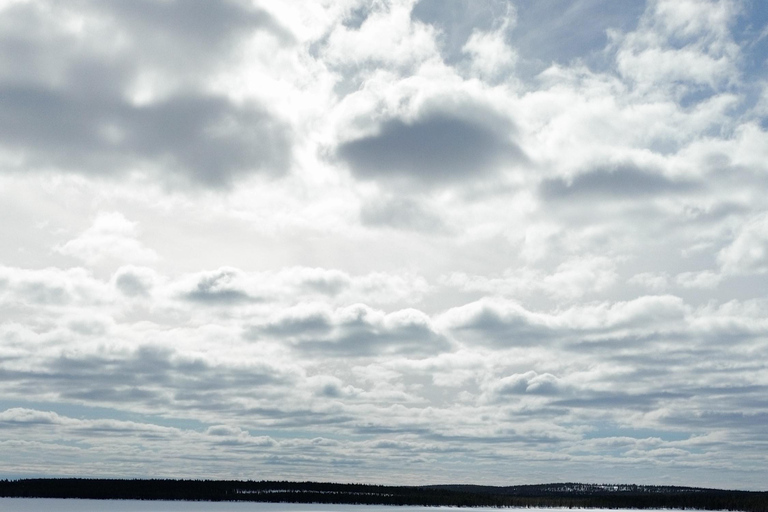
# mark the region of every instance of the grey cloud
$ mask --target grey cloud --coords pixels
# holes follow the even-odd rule
[[[21,308],[27,309],[30,313],[34,311],[38,313],[49,308],[53,311],[59,310],[61,306],[73,307],[77,308],[87,304],[92,306],[101,304],[110,297],[110,290],[83,268],[76,268],[65,270],[50,268],[31,271],[12,267],[0,267],[0,302],[4,302],[4,307]],[[92,316],[91,312],[86,312],[80,318],[87,318]]]
[[[533,371],[522,374],[515,374],[500,380],[493,388],[494,393],[499,396],[524,394],[545,395],[554,395],[558,394],[562,391],[563,387],[559,380],[554,375],[547,373],[539,374]]]
[[[512,125],[501,120],[489,112],[484,122],[477,118],[483,109],[479,107],[469,116],[445,112],[429,113],[412,122],[393,119],[382,123],[378,133],[342,143],[338,149],[337,155],[350,166],[356,176],[363,179],[406,180],[429,186],[469,180],[488,174],[505,163],[519,163],[525,159],[523,152],[511,139],[514,129]]]
[[[466,318],[453,326],[453,331],[457,337],[479,343],[493,345],[499,347],[527,346],[549,342],[556,338],[558,334],[556,330],[548,326],[536,323],[529,318],[521,311],[503,313],[491,307],[483,305]]]
[[[224,366],[182,357],[177,352],[148,345],[144,345],[129,353],[83,354],[64,354],[39,362],[38,368],[26,370],[14,369],[8,365],[0,365],[0,381],[5,383],[5,390],[20,394],[35,395],[52,393],[64,400],[84,400],[94,403],[120,403],[141,404],[160,409],[167,409],[173,401],[176,406],[204,408],[206,404],[214,403],[220,406],[232,397],[226,392],[235,389],[260,389],[288,384],[292,379],[290,375],[265,363],[255,362],[246,366]],[[234,410],[231,403],[226,409]],[[215,395],[216,400],[211,400],[211,395]]]
[[[368,18],[370,16],[371,10],[365,6],[361,6],[351,10],[343,19],[342,23],[345,27],[353,29],[359,29],[362,25]]]
[[[689,206],[685,208],[686,215],[685,220],[692,222],[705,224],[719,222],[728,218],[748,213],[749,209],[744,205],[734,202],[726,201],[721,203],[717,203],[709,208],[705,208],[693,206]]]
[[[321,396],[332,398],[338,398],[343,396],[343,391],[339,382],[326,382],[317,393],[320,397]]]
[[[410,314],[407,310],[385,315],[361,305],[356,305],[333,312],[313,310],[290,312],[264,324],[251,326],[246,329],[244,336],[249,339],[258,339],[265,336],[288,342],[301,351],[329,356],[366,357],[387,354],[430,355],[450,349],[449,342],[426,322],[426,316],[420,314]]]
[[[155,104],[136,106],[119,97],[96,98],[70,92],[28,87],[0,86],[0,134],[4,148],[24,151],[27,161],[37,167],[53,166],[76,172],[100,176],[120,174],[139,164],[160,165],[177,176],[197,184],[214,187],[226,187],[237,177],[257,171],[278,174],[287,170],[290,151],[290,139],[287,129],[258,105],[236,106],[224,98],[210,95],[194,94],[173,97]]]
[[[268,421],[272,427],[290,428],[325,425],[335,425],[347,423],[353,419],[351,416],[329,412],[325,412],[306,409],[293,410],[286,408],[253,407],[244,409],[240,412],[240,416],[245,417],[257,417]]]
[[[149,280],[147,275],[143,275],[140,271],[138,272],[131,268],[124,268],[117,272],[114,278],[114,283],[116,287],[120,292],[129,297],[145,297],[149,296],[152,284]]]
[[[19,295],[26,301],[39,305],[63,305],[69,303],[72,299],[71,295],[68,290],[56,283],[47,283],[40,281],[32,281],[23,283],[19,287]]]
[[[376,227],[386,227],[428,233],[436,233],[445,232],[448,228],[439,216],[432,212],[419,202],[409,198],[400,197],[368,202],[362,208],[360,213],[362,223],[367,226]]]
[[[225,425],[216,425],[210,427],[206,429],[206,434],[213,436],[238,436],[246,433],[238,427],[233,427]]]
[[[300,272],[299,278],[301,287],[314,292],[332,296],[339,294],[350,286],[351,280],[347,274],[333,270],[327,271],[320,269],[308,269]]]
[[[560,443],[567,440],[566,438],[544,432],[530,433],[523,433],[519,434],[511,430],[510,432],[496,433],[491,435],[483,436],[482,434],[474,436],[470,435],[449,435],[438,433],[434,433],[425,437],[432,440],[439,441],[455,442],[472,444],[476,443],[481,444],[489,444],[493,445],[510,443],[533,444],[543,444]]]
[[[267,12],[248,3],[240,1],[180,0],[163,1],[137,0],[126,2],[119,0],[99,1],[89,2],[92,7],[113,16],[122,23],[129,23],[136,27],[137,33],[145,37],[157,37],[166,39],[170,35],[196,47],[200,50],[211,52],[217,50],[216,46],[226,43],[250,30],[257,29],[267,30],[286,42],[294,40],[292,35]]]
[[[704,411],[686,415],[676,414],[671,414],[662,419],[662,422],[669,425],[704,428],[710,429],[714,428],[733,429],[732,428],[753,430],[755,428],[761,428],[763,433],[765,432],[764,427],[768,422],[768,413],[764,412],[734,412]],[[761,437],[765,440],[764,433]]]
[[[216,305],[226,306],[258,301],[258,299],[239,289],[231,282],[236,273],[229,270],[221,270],[201,277],[193,289],[183,294],[183,298],[190,301],[208,305],[218,306]]]
[[[556,178],[544,180],[540,186],[539,192],[544,199],[552,201],[561,200],[591,200],[598,199],[611,200],[678,192],[689,192],[701,187],[697,183],[689,181],[674,181],[662,175],[631,165],[624,165],[607,168],[599,168],[577,176],[570,181],[563,178]]]
[[[390,426],[375,424],[368,422],[354,426],[354,433],[368,436],[373,435],[401,434],[422,435],[427,436],[432,432],[429,428],[410,425]]]
[[[636,343],[660,341],[663,332],[667,339],[685,325],[686,305],[677,296],[642,296],[631,301],[614,303],[610,306],[594,304],[561,311],[556,314],[543,314],[527,310],[512,301],[481,300],[450,310],[443,315],[442,320],[459,340],[501,348],[551,344],[578,351],[594,352],[632,341]]]
[[[104,322],[97,319],[90,319],[86,320],[82,319],[70,322],[69,321],[68,328],[74,332],[86,336],[103,336],[108,332],[109,326],[104,323]]]
[[[148,290],[141,281],[141,280],[134,275],[130,274],[122,274],[116,278],[116,285],[122,293],[128,296],[148,296]]]
[[[614,408],[648,411],[652,410],[658,406],[659,402],[666,401],[672,401],[690,398],[692,395],[686,393],[672,392],[652,392],[641,394],[632,394],[631,393],[596,393],[589,396],[554,401],[551,405],[573,408],[577,409],[581,408],[596,409],[616,409]]]
[[[255,336],[259,333],[278,336],[315,335],[322,335],[328,333],[332,328],[332,322],[328,315],[318,312],[292,317],[285,317],[267,324],[261,327],[251,329],[251,333]]]
[[[138,169],[158,170],[167,183],[186,182],[209,187],[227,187],[238,177],[256,172],[278,175],[288,170],[291,148],[291,131],[262,106],[254,103],[237,105],[225,97],[198,91],[198,84],[187,79],[174,67],[191,55],[193,76],[207,76],[201,60],[208,53],[220,61],[225,56],[221,41],[230,41],[241,28],[278,30],[267,14],[226,2],[195,2],[82,2],[79,8],[101,10],[114,18],[114,32],[124,36],[125,48],[114,55],[100,51],[87,25],[81,40],[60,30],[45,9],[35,6],[11,8],[3,14],[21,22],[33,35],[22,34],[9,23],[0,24],[0,61],[11,61],[19,51],[29,60],[21,74],[0,77],[0,147],[21,155],[25,170],[55,169],[97,176],[113,176]],[[167,83],[179,82],[173,92],[159,100],[136,105],[126,94],[147,66],[156,66]],[[155,62],[163,53],[169,53],[162,62]]]
[[[432,355],[449,349],[449,344],[443,337],[423,325],[411,324],[388,329],[380,330],[368,325],[343,325],[339,330],[337,336],[323,339],[307,339],[299,341],[297,345],[299,349],[315,353],[329,355],[359,357],[372,356],[397,353],[415,356],[422,355]]]

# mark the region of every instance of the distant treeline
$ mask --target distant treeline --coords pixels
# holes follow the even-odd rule
[[[0,497],[159,500],[280,502],[478,507],[567,507],[590,508],[649,508],[725,510],[768,512],[768,492],[754,492],[666,486],[606,485],[569,483],[500,487],[464,485],[414,486],[390,486],[309,482],[133,479],[23,479],[19,480],[0,480]]]

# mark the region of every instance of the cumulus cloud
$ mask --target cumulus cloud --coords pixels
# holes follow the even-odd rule
[[[182,8],[178,2],[146,2],[126,6],[119,2],[87,2],[77,7],[43,3],[17,3],[5,8],[0,34],[9,55],[26,54],[25,73],[21,76],[0,77],[3,150],[17,155],[18,167],[35,170],[57,169],[97,176],[113,176],[143,169],[158,173],[168,182],[181,181],[212,187],[229,186],[236,177],[256,171],[278,174],[286,171],[290,157],[290,130],[258,103],[238,105],[225,96],[203,91],[199,74],[210,68],[215,57],[232,51],[238,37],[254,29],[264,29],[286,40],[287,34],[268,13],[242,4],[226,2],[208,4],[202,1]],[[99,39],[122,42],[101,47]],[[195,55],[195,59],[178,59],[179,54]],[[165,84],[177,84],[168,91]]]
[[[453,182],[480,176],[495,170],[502,165],[513,165],[525,159],[523,152],[511,139],[512,127],[501,120],[494,122],[483,121],[481,116],[475,114],[476,119],[451,113],[434,112],[412,121],[396,119],[386,121],[381,124],[378,133],[345,142],[339,147],[338,153],[340,158],[349,164],[354,174],[364,179],[378,178],[386,180],[405,180],[428,185],[436,185]]]
[[[558,393],[562,387],[562,385],[557,377],[548,373],[539,374],[534,371],[530,371],[523,374],[514,374],[503,378],[494,383],[490,389],[491,393],[499,399],[503,399],[506,395],[519,395],[523,394],[546,395],[553,395]]]
[[[114,286],[123,294],[130,297],[146,297],[150,295],[155,282],[159,280],[158,274],[149,267],[123,266],[118,269],[113,276]]]
[[[300,349],[322,354],[355,357],[397,353],[418,354],[434,354],[449,349],[449,343],[432,325],[431,320],[421,312],[413,309],[396,311],[388,314],[374,310],[361,304],[330,311],[322,307],[303,306],[281,313],[274,319],[265,324],[253,326],[248,330],[248,336],[257,339],[262,336],[277,336],[282,339],[288,339]]]
[[[559,344],[565,342],[578,344],[584,341],[641,336],[649,333],[679,328],[688,310],[680,298],[672,296],[646,296],[624,302],[591,304],[573,307],[552,313],[531,311],[513,301],[483,299],[448,311],[442,315],[440,321],[458,337],[472,343],[488,344],[506,347]]]
[[[705,2],[687,1],[679,2],[660,0],[649,3],[649,7],[641,18],[637,30],[626,35],[617,54],[618,69],[627,77],[644,87],[665,87],[682,85],[689,90],[693,87],[704,86],[714,89],[721,87],[737,75],[735,65],[739,49],[733,40],[729,28],[739,10],[739,3],[730,1]]]
[[[120,212],[103,212],[98,215],[91,226],[80,235],[57,248],[60,253],[79,258],[90,264],[94,264],[107,260],[118,260],[137,263],[154,261],[158,258],[157,254],[152,250],[143,246],[137,238],[137,224],[128,220]]]
[[[188,274],[168,284],[168,291],[185,300],[202,305],[244,305],[266,301],[281,302],[285,300],[294,300],[298,297],[308,300],[323,298],[327,300],[348,303],[365,299],[374,303],[392,303],[406,300],[418,302],[424,293],[428,291],[429,285],[423,277],[407,274],[377,272],[360,275],[352,275],[336,269],[301,267],[284,268],[276,272],[247,272],[234,267],[223,267],[215,270]]]
[[[717,258],[724,272],[736,274],[764,273],[768,271],[768,216],[761,215],[752,219],[738,231],[737,235],[728,246],[719,251]]]

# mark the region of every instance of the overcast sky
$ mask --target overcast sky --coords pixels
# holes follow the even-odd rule
[[[767,490],[768,448],[768,1],[751,0],[344,0],[259,2],[248,0],[2,0],[0,8],[0,477],[54,476],[161,477],[328,480],[379,483],[536,483],[562,481],[692,485]]]

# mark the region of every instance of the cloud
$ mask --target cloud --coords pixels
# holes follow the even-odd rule
[[[158,259],[158,255],[152,250],[143,246],[137,238],[137,224],[128,220],[120,212],[102,212],[97,216],[92,225],[80,235],[57,248],[57,251],[65,255],[76,257],[90,264],[97,264],[106,260],[117,260],[127,262],[152,262]]]
[[[668,275],[650,272],[643,272],[638,274],[633,275],[628,281],[629,284],[637,285],[657,292],[665,291],[668,288],[670,279]]]
[[[449,310],[440,317],[439,324],[453,333],[459,339],[469,344],[488,345],[503,348],[538,346],[559,346],[564,343],[579,344],[584,342],[615,338],[639,337],[644,335],[682,327],[681,323],[688,311],[682,300],[674,296],[646,296],[624,302],[580,305],[552,313],[531,311],[511,300],[483,299]]]
[[[298,296],[307,301],[322,299],[336,303],[354,303],[364,299],[372,303],[388,304],[404,301],[417,302],[430,287],[424,278],[406,273],[390,273],[378,272],[360,275],[352,275],[338,270],[313,267],[288,267],[276,272],[247,272],[234,267],[223,267],[212,271],[197,272],[185,275],[168,284],[168,292],[175,296],[200,305],[242,306],[264,302],[295,301]]]
[[[275,336],[279,339],[288,340],[301,351],[343,357],[368,357],[386,354],[407,354],[414,356],[433,354],[447,350],[450,346],[447,340],[436,330],[428,316],[418,310],[408,309],[386,314],[361,304],[357,304],[331,311],[321,306],[300,306],[281,313],[266,324],[250,326],[246,336],[252,339],[259,339],[264,336]]]
[[[92,305],[102,304],[109,301],[110,293],[107,286],[93,276],[90,272],[83,268],[61,269],[54,267],[35,270],[2,266],[0,270],[0,297],[4,298],[7,307],[15,305],[23,305],[39,311],[48,308],[56,308],[64,306],[85,307]]]
[[[56,170],[106,177],[145,171],[158,175],[167,183],[188,183],[216,188],[227,187],[237,178],[257,171],[277,176],[288,170],[291,148],[290,129],[256,102],[235,103],[225,96],[203,91],[198,83],[187,84],[180,54],[196,55],[185,67],[196,74],[205,69],[204,60],[231,50],[230,43],[246,29],[265,29],[287,37],[267,13],[228,2],[215,3],[195,2],[181,9],[179,2],[141,2],[126,5],[120,2],[93,2],[79,6],[90,15],[79,16],[78,9],[52,5],[20,4],[7,8],[4,15],[10,25],[0,26],[0,46],[21,46],[28,55],[30,68],[25,77],[0,77],[0,132],[3,150],[17,154],[17,168],[36,170]],[[123,43],[100,49],[91,37],[106,36],[115,41],[115,32]],[[81,31],[69,31],[56,18],[82,24]],[[169,91],[140,82],[178,84]],[[17,19],[28,32],[17,33],[11,21]],[[40,34],[37,40],[27,34]]]
[[[112,279],[115,287],[124,295],[130,297],[149,297],[155,282],[159,280],[159,276],[151,268],[131,266],[120,267],[115,273]]]
[[[465,290],[478,291],[493,295],[512,297],[541,293],[563,300],[576,299],[590,293],[599,292],[609,288],[615,283],[617,274],[614,262],[607,258],[597,256],[589,258],[578,258],[563,262],[551,273],[527,267],[508,269],[499,277],[483,276],[471,276],[461,273],[454,273],[440,278],[443,284],[460,288]]]
[[[40,359],[38,368],[6,367],[3,373],[14,382],[5,389],[14,393],[28,393],[35,389],[35,393],[56,396],[58,400],[81,402],[106,406],[122,403],[142,404],[142,408],[158,412],[172,408],[197,409],[202,411],[221,409],[229,400],[227,390],[245,386],[252,390],[280,388],[293,379],[291,373],[264,362],[248,362],[241,365],[222,365],[168,348],[146,344],[133,349],[115,349],[100,352],[84,347],[78,352],[63,352]]]
[[[731,243],[718,252],[717,257],[723,271],[730,274],[741,274],[764,273],[768,272],[768,215],[763,214],[749,220],[739,231]]]
[[[685,272],[677,275],[675,281],[683,287],[686,288],[716,288],[722,279],[722,275],[709,271],[701,271],[699,272]]]
[[[543,198],[550,201],[563,200],[596,200],[610,201],[647,196],[655,196],[667,193],[685,193],[696,190],[699,186],[695,183],[690,181],[675,181],[657,173],[644,170],[632,165],[625,165],[612,168],[591,170],[575,177],[571,181],[563,178],[555,178],[544,180],[540,186],[540,192]]]
[[[4,107],[0,129],[6,149],[20,151],[26,163],[34,168],[57,168],[100,176],[124,174],[137,164],[170,173],[164,178],[172,182],[177,177],[203,186],[222,187],[230,185],[236,177],[257,171],[280,175],[288,166],[290,140],[284,127],[258,106],[237,107],[225,98],[198,94],[178,96],[151,104],[132,106],[126,100],[108,98],[101,101],[87,97],[78,98],[58,91],[0,86],[0,98]]]
[[[268,12],[247,2],[232,1],[207,2],[202,0],[184,1],[155,2],[150,0],[140,0],[126,4],[117,0],[112,0],[105,2],[93,2],[92,7],[111,17],[119,18],[124,27],[130,26],[138,35],[168,41],[169,35],[178,44],[199,46],[201,51],[213,54],[251,30],[265,30],[280,38],[290,41],[292,38],[289,32]],[[169,55],[178,55],[178,49],[168,49]],[[151,41],[152,46],[158,43]]]
[[[279,479],[434,483],[434,467],[452,481],[495,483],[582,480],[765,488],[766,458],[751,447],[764,445],[768,348],[766,177],[765,8],[735,0],[570,0],[252,2],[248,0],[36,1],[0,2],[0,456],[8,477],[49,475],[247,479],[256,471]]]
[[[185,292],[183,296],[186,300],[203,304],[214,305],[230,305],[251,302],[258,299],[241,290],[234,286],[241,274],[237,269],[223,269],[201,276],[192,290]]]
[[[729,28],[734,21],[739,8],[737,2],[727,1],[708,2],[657,0],[652,2],[640,20],[637,30],[624,36],[616,56],[618,70],[626,77],[646,89],[652,86],[659,88],[682,88],[684,93],[701,86],[717,89],[734,80],[738,74],[736,70],[739,48],[732,39]]]
[[[453,64],[462,57],[463,51],[473,36],[480,37],[476,31],[491,32],[502,27],[514,20],[515,8],[507,2],[495,0],[479,3],[463,0],[438,1],[434,0],[419,0],[414,6],[410,16],[414,19],[432,26],[438,31],[437,38],[439,42],[444,59],[449,63]]]
[[[462,48],[462,52],[471,56],[470,68],[473,74],[490,81],[499,80],[507,80],[511,70],[515,67],[519,56],[505,43],[503,30],[490,33],[475,31]]]
[[[498,400],[503,400],[505,396],[514,395],[530,394],[537,395],[554,395],[559,394],[563,386],[558,378],[552,374],[546,373],[539,374],[534,371],[530,371],[523,374],[514,374],[498,380],[491,386],[490,391]]]
[[[500,120],[481,121],[477,113],[471,117],[441,112],[425,113],[411,122],[394,119],[383,122],[380,126],[378,133],[342,143],[338,149],[338,157],[350,166],[354,175],[363,179],[390,180],[394,181],[403,180],[429,186],[437,186],[482,178],[500,167],[513,165],[525,159],[523,152],[510,138],[514,130],[511,125]]]
[[[400,197],[389,199],[383,198],[377,201],[372,201],[364,204],[361,210],[361,219],[364,225],[375,227],[377,226],[416,231],[426,233],[443,233],[447,228],[443,220],[432,212],[417,200]]]
[[[551,317],[530,312],[513,302],[492,301],[487,299],[449,310],[444,315],[442,320],[458,337],[470,340],[475,343],[490,344],[501,347],[529,346],[537,344],[544,344],[550,342],[555,334],[556,324]]]
[[[0,423],[5,424],[21,425],[30,424],[52,424],[59,423],[60,419],[58,415],[52,412],[46,412],[38,411],[22,408],[10,408],[0,413]]]

